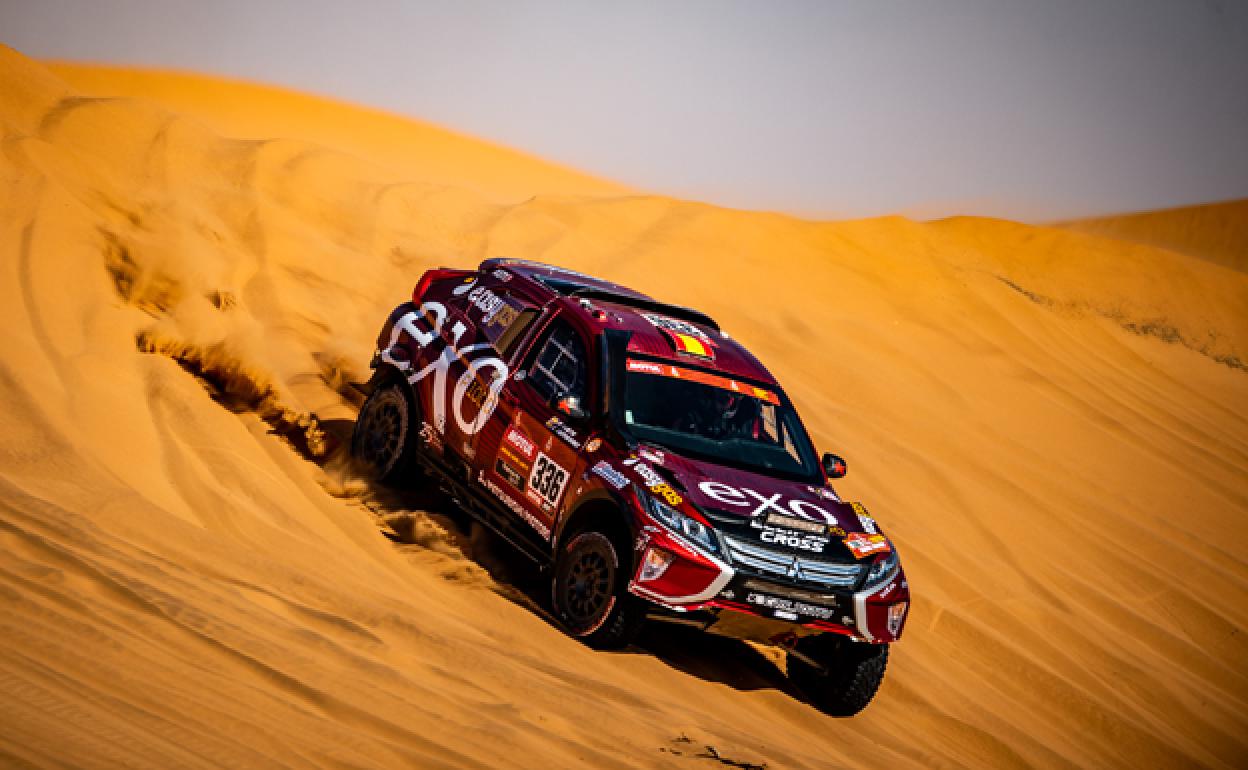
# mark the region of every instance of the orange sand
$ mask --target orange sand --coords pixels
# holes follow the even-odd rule
[[[1162,247],[1201,257],[1248,273],[1248,199],[1219,203],[1111,217],[1093,218],[1060,223],[1059,226],[1079,231]]]
[[[644,196],[421,125],[305,97],[196,77],[60,67],[79,91],[28,59],[0,46],[0,270],[0,399],[0,764],[51,766],[717,767],[710,754],[771,767],[1243,766],[1248,758],[1248,275],[1200,257],[1066,230],[963,217],[924,225],[899,218],[823,223]],[[489,255],[523,256],[582,269],[709,312],[768,363],[799,405],[820,449],[844,453],[852,469],[838,489],[867,503],[899,543],[915,595],[912,618],[875,703],[853,720],[828,719],[792,693],[769,650],[660,629],[627,654],[596,653],[567,638],[463,553],[464,537],[344,473],[333,451],[355,412],[343,380],[363,378],[377,325],[428,265],[470,265]],[[401,531],[403,545],[378,536],[379,523]]]

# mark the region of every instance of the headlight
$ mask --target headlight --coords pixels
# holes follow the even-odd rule
[[[701,522],[686,515],[659,500],[641,488],[637,487],[638,496],[653,517],[673,532],[690,540],[714,554],[718,554],[720,549],[715,536],[708,527]]]
[[[892,579],[896,574],[899,568],[899,556],[895,548],[871,565],[865,583],[864,587],[873,587]]]

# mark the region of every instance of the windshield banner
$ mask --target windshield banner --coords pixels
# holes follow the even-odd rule
[[[739,394],[748,395],[770,404],[780,405],[779,397],[772,391],[708,372],[629,358],[627,362],[627,371],[644,373],[684,380],[719,388]]]

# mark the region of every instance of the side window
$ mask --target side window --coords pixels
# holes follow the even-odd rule
[[[565,321],[556,319],[540,345],[529,369],[528,379],[533,388],[547,400],[560,396],[575,396],[585,402],[588,395],[587,366],[587,353],[585,343],[579,334]]]
[[[502,330],[496,339],[491,341],[505,360],[510,358],[520,340],[523,339],[525,333],[539,314],[538,309],[531,307],[525,307],[517,312],[513,311],[512,319]]]

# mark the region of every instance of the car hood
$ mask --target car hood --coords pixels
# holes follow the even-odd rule
[[[664,448],[643,444],[638,449],[638,462],[648,464],[699,507],[718,516],[739,517],[743,520],[764,520],[770,513],[828,525],[834,529],[839,527],[845,534],[857,532],[876,534],[879,527],[860,503],[843,502],[831,487],[785,480],[689,457]]]

